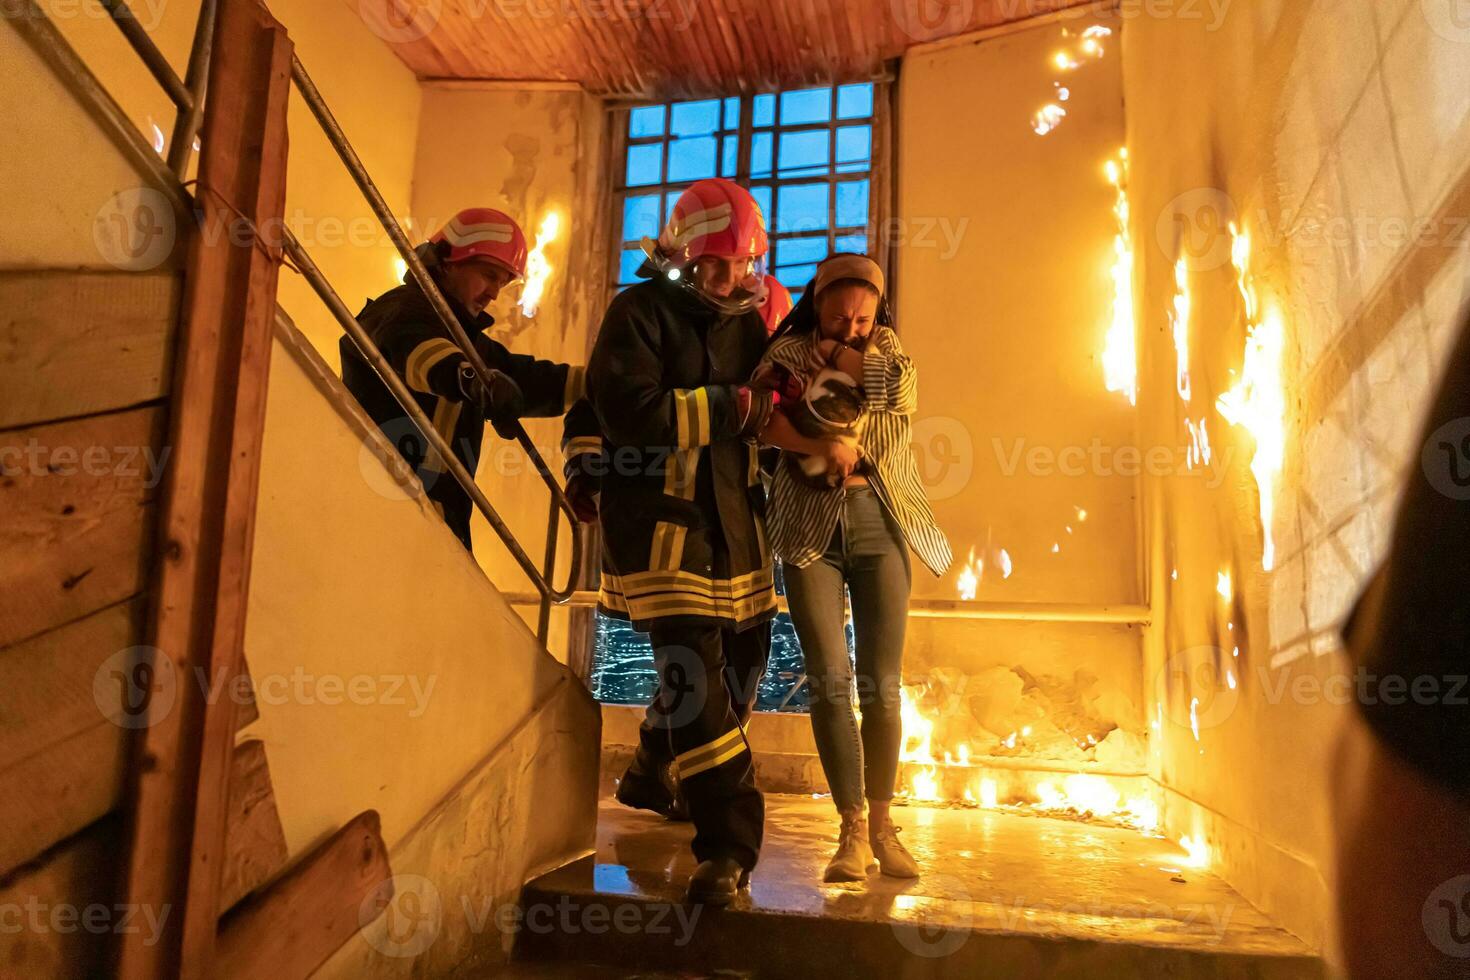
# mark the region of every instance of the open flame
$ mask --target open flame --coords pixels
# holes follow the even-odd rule
[[[545,247],[557,238],[560,228],[560,216],[555,210],[545,216],[538,231],[535,244],[527,257],[527,273],[519,304],[524,316],[534,317],[539,307],[545,288],[553,269],[545,255]]]
[[[1263,315],[1249,271],[1250,239],[1232,224],[1232,258],[1235,263],[1247,319],[1247,332],[1242,373],[1237,385],[1217,398],[1216,408],[1226,420],[1247,430],[1255,441],[1250,467],[1257,484],[1263,535],[1262,568],[1268,571],[1274,569],[1275,547],[1272,533],[1275,487],[1284,463],[1286,434],[1286,399],[1283,375],[1285,328],[1280,312],[1269,308]]]
[[[1079,39],[1068,47],[1055,51],[1050,60],[1052,66],[1057,73],[1064,74],[1076,71],[1087,61],[1100,59],[1105,55],[1104,39],[1112,36],[1113,30],[1102,25],[1092,25],[1082,32]],[[1032,118],[1032,129],[1038,136],[1046,136],[1059,126],[1068,113],[1057,101],[1042,107]],[[1053,84],[1058,93],[1059,103],[1070,100],[1070,89],[1062,85],[1060,81],[1054,79]],[[1072,37],[1071,31],[1065,31],[1063,36]]]
[[[1189,286],[1187,261],[1182,256],[1175,265],[1176,290],[1170,317],[1176,356],[1176,385],[1180,398],[1186,403],[1190,402],[1192,395],[1190,371],[1189,323],[1191,314],[1192,302]]]
[[[983,560],[977,560],[972,547],[965,567],[960,572],[958,584],[960,599],[964,601],[973,601],[977,596],[978,588],[984,569]]]
[[[1111,274],[1113,286],[1112,315],[1102,359],[1107,390],[1125,394],[1132,406],[1137,404],[1137,345],[1133,294],[1134,254],[1130,234],[1130,205],[1127,191],[1129,169],[1127,148],[1122,148],[1116,158],[1105,163],[1106,178],[1116,191],[1114,212],[1117,228],[1114,241],[1114,258]]]

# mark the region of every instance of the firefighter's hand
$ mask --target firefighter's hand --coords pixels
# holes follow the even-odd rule
[[[803,380],[784,366],[773,362],[768,362],[761,365],[752,376],[750,386],[755,389],[769,390],[773,392],[775,407],[779,409],[783,404],[800,400],[804,391]]]
[[[577,473],[566,484],[565,493],[576,517],[581,523],[588,524],[596,523],[599,517],[597,496],[600,491],[600,482],[598,478]]]
[[[525,399],[519,387],[506,373],[491,369],[487,378],[483,380],[467,367],[460,374],[461,389],[467,399],[477,406],[500,436],[509,440],[516,437],[516,424],[525,411]]]

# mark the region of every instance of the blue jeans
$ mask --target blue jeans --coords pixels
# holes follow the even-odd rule
[[[902,741],[901,710],[901,668],[911,583],[909,552],[899,529],[871,487],[847,489],[841,519],[824,557],[804,568],[787,566],[784,570],[791,615],[802,647],[811,691],[810,706],[815,742],[838,809],[859,808],[865,798],[884,802],[893,798]],[[850,591],[854,629],[856,672],[848,650],[844,593]],[[862,716],[860,727],[854,709],[854,685]]]

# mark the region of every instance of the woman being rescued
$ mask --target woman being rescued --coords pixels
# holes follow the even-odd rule
[[[783,450],[775,470],[769,514],[771,546],[783,564],[790,609],[805,660],[815,741],[841,820],[839,843],[823,877],[828,882],[862,880],[875,870],[896,878],[917,878],[920,867],[901,842],[890,814],[901,750],[901,667],[911,583],[910,549],[936,577],[947,572],[953,555],[926,498],[911,450],[911,419],[917,404],[917,372],[893,331],[884,300],[884,276],[878,265],[865,255],[837,254],[823,262],[799,302],[775,334],[752,384],[776,390],[779,407],[761,434],[762,441]],[[855,642],[855,673],[846,638],[845,593],[850,593]],[[856,683],[861,725],[854,711],[853,688]]]

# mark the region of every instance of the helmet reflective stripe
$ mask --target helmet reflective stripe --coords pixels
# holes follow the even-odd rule
[[[660,245],[670,250],[682,249],[699,237],[711,235],[727,230],[731,225],[731,206],[727,204],[714,208],[698,212],[670,223],[661,237]]]
[[[512,226],[499,223],[488,223],[469,225],[461,225],[456,218],[444,230],[443,235],[453,246],[462,247],[485,242],[508,243],[512,241],[514,233]]]

